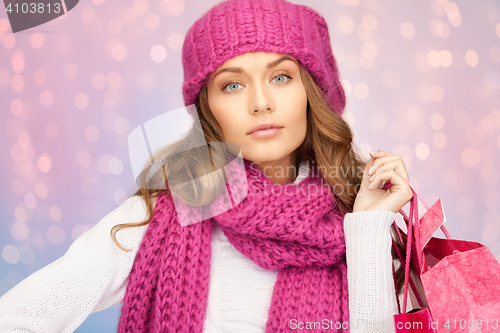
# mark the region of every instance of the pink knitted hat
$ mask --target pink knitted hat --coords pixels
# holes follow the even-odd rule
[[[293,4],[283,0],[228,0],[218,4],[196,21],[186,34],[182,51],[182,59],[184,72],[183,95],[185,106],[197,103],[200,90],[207,80],[210,74],[227,60],[247,52],[273,52],[292,55],[306,68],[322,91],[327,101],[329,101],[338,115],[342,114],[346,101],[345,93],[339,79],[339,75],[335,59],[332,52],[327,24],[323,17],[307,6]]]

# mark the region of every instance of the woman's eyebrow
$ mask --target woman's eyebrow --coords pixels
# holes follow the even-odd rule
[[[223,72],[241,73],[245,73],[246,72],[243,68],[239,67],[230,67],[219,70],[212,78],[212,81],[219,74]],[[266,70],[276,66],[280,63],[286,60],[289,60],[294,62],[297,63],[295,60],[288,56],[284,56],[280,58],[267,64],[265,68],[266,68]]]

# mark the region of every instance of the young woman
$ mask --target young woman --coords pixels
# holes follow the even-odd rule
[[[365,164],[355,152],[350,128],[341,116],[345,106],[345,97],[330,44],[327,24],[321,16],[310,8],[280,0],[230,0],[218,4],[196,22],[187,33],[183,48],[184,83],[183,94],[186,107],[195,103],[202,130],[201,136],[211,147],[191,150],[163,161],[169,175],[181,175],[183,180],[203,180],[174,192],[172,179],[159,171],[130,198],[75,241],[64,256],[24,280],[0,298],[0,332],[23,330],[38,332],[73,332],[90,314],[123,302],[118,332],[285,332],[299,330],[353,332],[394,332],[393,317],[398,311],[392,264],[390,227],[397,213],[413,196],[405,180],[409,179],[401,156],[378,150]],[[224,168],[246,182],[226,185],[221,169],[228,161],[224,147],[238,147],[244,160],[244,170]],[[214,203],[213,217],[181,227],[182,205],[197,207]],[[181,147],[189,147],[201,135],[193,130],[179,143],[156,153],[154,161]],[[232,209],[217,210],[224,189],[231,191]],[[249,190],[239,202],[235,198],[236,190]],[[195,208],[182,217],[196,218]],[[150,163],[143,174],[154,174]]]

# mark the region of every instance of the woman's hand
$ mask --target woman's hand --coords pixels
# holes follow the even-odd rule
[[[353,208],[353,212],[378,210],[391,211],[397,213],[413,196],[413,192],[405,180],[409,180],[409,178],[401,155],[394,155],[387,152],[378,150],[370,153],[371,157],[365,167],[360,189],[355,200]],[[393,186],[385,190],[378,187],[382,180],[385,182],[390,181]]]

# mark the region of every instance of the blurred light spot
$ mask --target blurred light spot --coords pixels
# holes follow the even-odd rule
[[[11,188],[14,193],[15,194],[19,196],[23,194],[24,192],[24,187],[23,182],[18,179],[16,179],[12,181]]]
[[[174,32],[173,32],[169,34],[168,33],[167,42],[168,47],[174,50],[177,50],[181,49],[184,41],[184,35],[180,33]]]
[[[82,225],[76,225],[72,230],[71,235],[73,240],[75,240],[87,231],[91,229],[94,226],[90,225],[86,225],[88,226]]]
[[[64,73],[67,79],[69,80],[73,80],[78,76],[79,70],[77,65],[73,63],[68,63],[64,68]]]
[[[97,6],[101,5],[106,1],[104,0],[92,0],[93,4]]]
[[[499,86],[500,88],[500,76],[496,73],[491,71],[487,71],[484,75],[484,79],[486,84],[490,87],[494,89],[497,89]]]
[[[500,38],[500,24],[499,22],[496,26],[496,33],[498,38]]]
[[[446,50],[442,50],[438,52],[438,57],[440,65],[444,67],[449,67],[452,63],[452,56],[450,52]]]
[[[19,142],[13,146],[11,150],[11,156],[13,160],[18,161],[22,161],[27,158],[28,152],[28,145],[22,142]]]
[[[148,11],[149,7],[149,2],[145,0],[135,0],[132,5],[132,6],[134,10],[137,15],[142,15],[146,13]]]
[[[106,78],[107,84],[109,88],[114,89],[119,89],[122,84],[122,77],[120,73],[115,71],[110,73],[109,73]]]
[[[89,23],[93,21],[95,17],[95,10],[93,7],[89,6],[85,6],[85,7],[81,9],[80,13],[82,21],[86,23]]]
[[[19,115],[23,112],[23,102],[19,99],[15,99],[11,101],[10,107],[13,114],[18,116]]]
[[[435,15],[441,16],[445,15],[445,10],[444,5],[439,2],[432,2],[432,9]]]
[[[29,246],[25,245],[21,245],[18,250],[19,251],[20,257],[19,261],[25,264],[31,264],[34,262],[35,258],[35,254],[34,252]]]
[[[382,71],[381,78],[382,82],[387,86],[393,88],[399,86],[401,82],[401,77],[397,71],[391,70],[387,70],[383,72]]]
[[[119,204],[120,205],[128,199],[128,194],[122,189],[118,189],[114,192],[113,196],[115,203]]]
[[[376,30],[377,26],[377,20],[375,16],[368,14],[369,15],[364,15],[361,20],[361,22],[364,28],[369,31],[373,31]]]
[[[427,60],[430,66],[434,68],[438,68],[440,65],[439,57],[439,53],[437,51],[433,50],[432,50],[428,52],[427,56]]]
[[[32,178],[31,176],[34,172],[34,167],[32,163],[28,160],[25,160],[20,162],[18,167],[21,172],[23,176],[30,176],[30,178]],[[16,169],[15,172],[17,173]]]
[[[453,116],[453,118],[458,127],[465,128],[471,126],[472,118],[469,112],[459,109],[460,110],[456,110]]]
[[[480,171],[481,182],[487,185],[491,185],[495,183],[498,179],[498,173],[496,169],[496,168],[491,165],[487,165],[483,167],[482,167]]]
[[[41,104],[47,107],[51,105],[53,102],[53,95],[51,91],[49,90],[43,90],[40,94],[40,100]]]
[[[158,63],[162,62],[166,59],[167,53],[166,48],[160,45],[156,45],[151,48],[150,55],[152,60]]]
[[[386,116],[384,113],[378,112],[373,114],[372,113],[369,124],[371,128],[378,131],[384,130],[387,124]]]
[[[115,131],[118,133],[123,135],[128,134],[129,130],[130,127],[129,122],[126,118],[120,117],[119,117],[115,119],[113,126]]]
[[[358,36],[361,40],[368,41],[372,36],[372,31],[368,30],[367,31],[363,25],[359,25],[356,30],[356,32]]]
[[[22,222],[26,222],[27,220],[27,215],[26,211],[23,207],[19,206],[14,209],[14,216],[17,221]]]
[[[429,157],[430,153],[430,150],[428,145],[424,143],[419,143],[415,148],[415,156],[420,160],[425,160]]]
[[[500,209],[500,194],[498,191],[494,190],[491,190],[485,197],[484,202],[487,208],[491,210],[496,210]]]
[[[117,35],[118,34],[122,31],[123,25],[122,21],[118,18],[113,18],[108,21],[108,25],[107,25],[109,33],[113,35]]]
[[[458,6],[454,3],[447,3],[445,6],[445,11],[448,17],[449,22],[452,26],[456,27],[459,27],[462,21],[462,18],[459,11]]]
[[[436,36],[440,37],[444,39],[448,38],[450,33],[450,28],[448,24],[444,22],[442,22],[436,19],[434,19],[429,22],[429,28],[431,33]]]
[[[84,110],[88,107],[89,103],[89,99],[87,95],[84,93],[80,93],[76,95],[74,101],[76,107],[80,110]]]
[[[127,49],[124,45],[120,44],[116,44],[112,49],[112,56],[114,60],[118,61],[122,61],[126,59],[127,55]]]
[[[341,80],[342,86],[347,97],[348,96],[352,93],[352,87],[351,83],[347,80],[345,79],[343,79]]]
[[[17,221],[11,227],[11,234],[13,238],[19,241],[25,241],[27,238],[29,234],[29,229],[27,225],[25,223]]]
[[[354,95],[357,98],[361,100],[365,99],[368,97],[369,93],[369,89],[366,83],[362,82],[359,82],[355,84],[353,89]]]
[[[47,125],[45,131],[47,136],[52,139],[56,139],[58,137],[59,133],[59,129],[58,125],[52,122],[48,124]]]
[[[90,163],[91,161],[91,157],[90,153],[86,150],[79,150],[76,155],[76,159],[79,165],[84,166]]]
[[[4,46],[7,50],[11,49],[15,46],[16,40],[16,38],[14,34],[9,32],[10,33],[5,33],[3,36],[3,41],[2,41]]]
[[[18,249],[12,245],[7,245],[3,248],[2,252],[2,256],[5,261],[10,264],[17,264],[19,260],[20,255]]]
[[[35,84],[39,86],[43,85],[46,81],[46,72],[42,69],[37,69],[33,74],[33,79]]]
[[[121,20],[124,24],[129,25],[133,24],[134,23],[136,19],[136,15],[135,11],[131,8],[126,8],[122,10],[121,15]]]
[[[92,85],[95,89],[100,90],[101,90],[105,87],[106,83],[106,77],[101,73],[95,73],[92,77],[91,82],[92,80]]]
[[[49,172],[52,166],[53,162],[52,157],[47,153],[43,153],[39,158],[37,162],[37,165],[40,171],[44,173],[45,173]]]
[[[439,85],[433,85],[430,89],[430,95],[432,100],[436,102],[437,102],[441,101],[444,97],[444,89]]]
[[[461,155],[461,159],[464,165],[468,167],[472,167],[478,164],[481,158],[480,152],[475,148],[471,147],[467,147],[462,151]]]
[[[153,13],[148,13],[150,14],[146,15],[144,22],[145,27],[149,30],[155,30],[159,27],[161,20],[160,22],[160,18],[157,14]]]
[[[438,113],[434,113],[431,117],[431,125],[435,130],[439,130],[443,128],[445,121],[445,120],[442,114]]]
[[[40,32],[36,32],[32,34],[30,39],[31,45],[34,49],[38,49],[42,47],[43,46],[45,41],[45,37],[44,33]]]
[[[120,159],[114,158],[109,162],[109,170],[111,174],[117,175],[121,174],[123,170],[123,164]]]
[[[497,224],[493,223],[490,222],[483,226],[481,233],[482,241],[486,243],[492,242],[497,240],[499,238],[500,232],[499,227]]]
[[[105,103],[109,106],[115,106],[118,101],[119,97],[117,91],[113,89],[109,89],[105,91],[104,95],[104,99]],[[109,113],[108,114],[109,116]]]
[[[100,182],[97,178],[93,177],[89,177],[83,180],[81,187],[83,192],[83,193],[88,196],[94,197],[100,194],[101,192],[101,184]]]
[[[376,57],[378,53],[378,49],[376,44],[372,41],[364,41],[361,47],[362,54],[366,54],[370,55],[375,58]]]
[[[25,68],[25,63],[24,56],[17,56],[12,58],[12,68],[15,73],[19,74],[23,72]]]
[[[474,213],[475,207],[473,200],[467,197],[463,197],[458,200],[455,205],[455,209],[458,215],[462,217],[470,216]]]
[[[94,126],[88,126],[85,130],[85,135],[86,139],[90,142],[95,142],[98,140],[99,136],[99,130]]]
[[[24,201],[25,205],[29,208],[32,209],[36,208],[37,204],[37,200],[34,194],[32,193],[27,193],[24,197]]]
[[[99,171],[105,174],[110,174],[109,165],[111,160],[115,158],[115,157],[109,154],[105,154],[98,159],[97,163],[97,167]]]
[[[168,4],[169,4],[169,10],[172,15],[176,16],[180,15],[184,12],[185,8],[185,5],[183,1],[179,0],[170,0]]]
[[[39,198],[43,199],[47,198],[48,194],[48,189],[46,185],[44,183],[40,182],[35,185],[35,193]]]
[[[414,36],[415,34],[415,30],[414,25],[408,22],[405,22],[400,25],[400,33],[404,39],[412,39]]]
[[[19,92],[23,89],[25,84],[24,81],[23,77],[20,75],[13,75],[11,81],[11,87],[15,92]]]
[[[478,54],[473,50],[468,50],[467,52],[466,50],[465,58],[466,62],[469,66],[474,67],[478,64]]]
[[[361,67],[365,69],[369,69],[373,67],[374,63],[374,57],[371,55],[366,53],[362,53],[359,58],[359,63]]]
[[[478,146],[482,144],[484,138],[482,132],[479,128],[475,127],[469,127],[471,128],[467,129],[466,134],[465,136],[468,143],[474,146]]]
[[[483,131],[484,132],[488,133],[488,138],[490,135],[489,131],[490,132],[493,131],[495,128],[495,121],[494,117],[488,114],[483,116],[479,124],[480,127]]]
[[[93,218],[98,217],[101,211],[101,207],[99,201],[96,200],[91,198],[87,198],[89,199],[84,200],[81,205],[81,212],[83,216],[90,218]]]
[[[447,144],[447,138],[445,134],[441,132],[438,132],[434,135],[433,140],[434,146],[438,149],[443,149]]]
[[[407,124],[403,122],[398,121],[394,121],[396,122],[391,123],[388,130],[389,134],[390,137],[396,140],[402,140],[408,137],[410,130]]]
[[[58,222],[62,220],[62,212],[60,208],[58,206],[54,205],[49,208],[49,215],[52,220],[56,222]]]
[[[490,49],[489,56],[490,54],[490,59],[495,63],[500,63],[500,48],[495,46],[492,46]]]
[[[338,22],[338,27],[341,32],[345,34],[349,34],[353,32],[354,28],[354,23],[351,18],[347,17],[341,17]]]
[[[52,225],[47,229],[46,234],[46,236],[49,242],[56,245],[61,244],[64,242],[65,238],[65,232],[63,228],[58,225]]]

